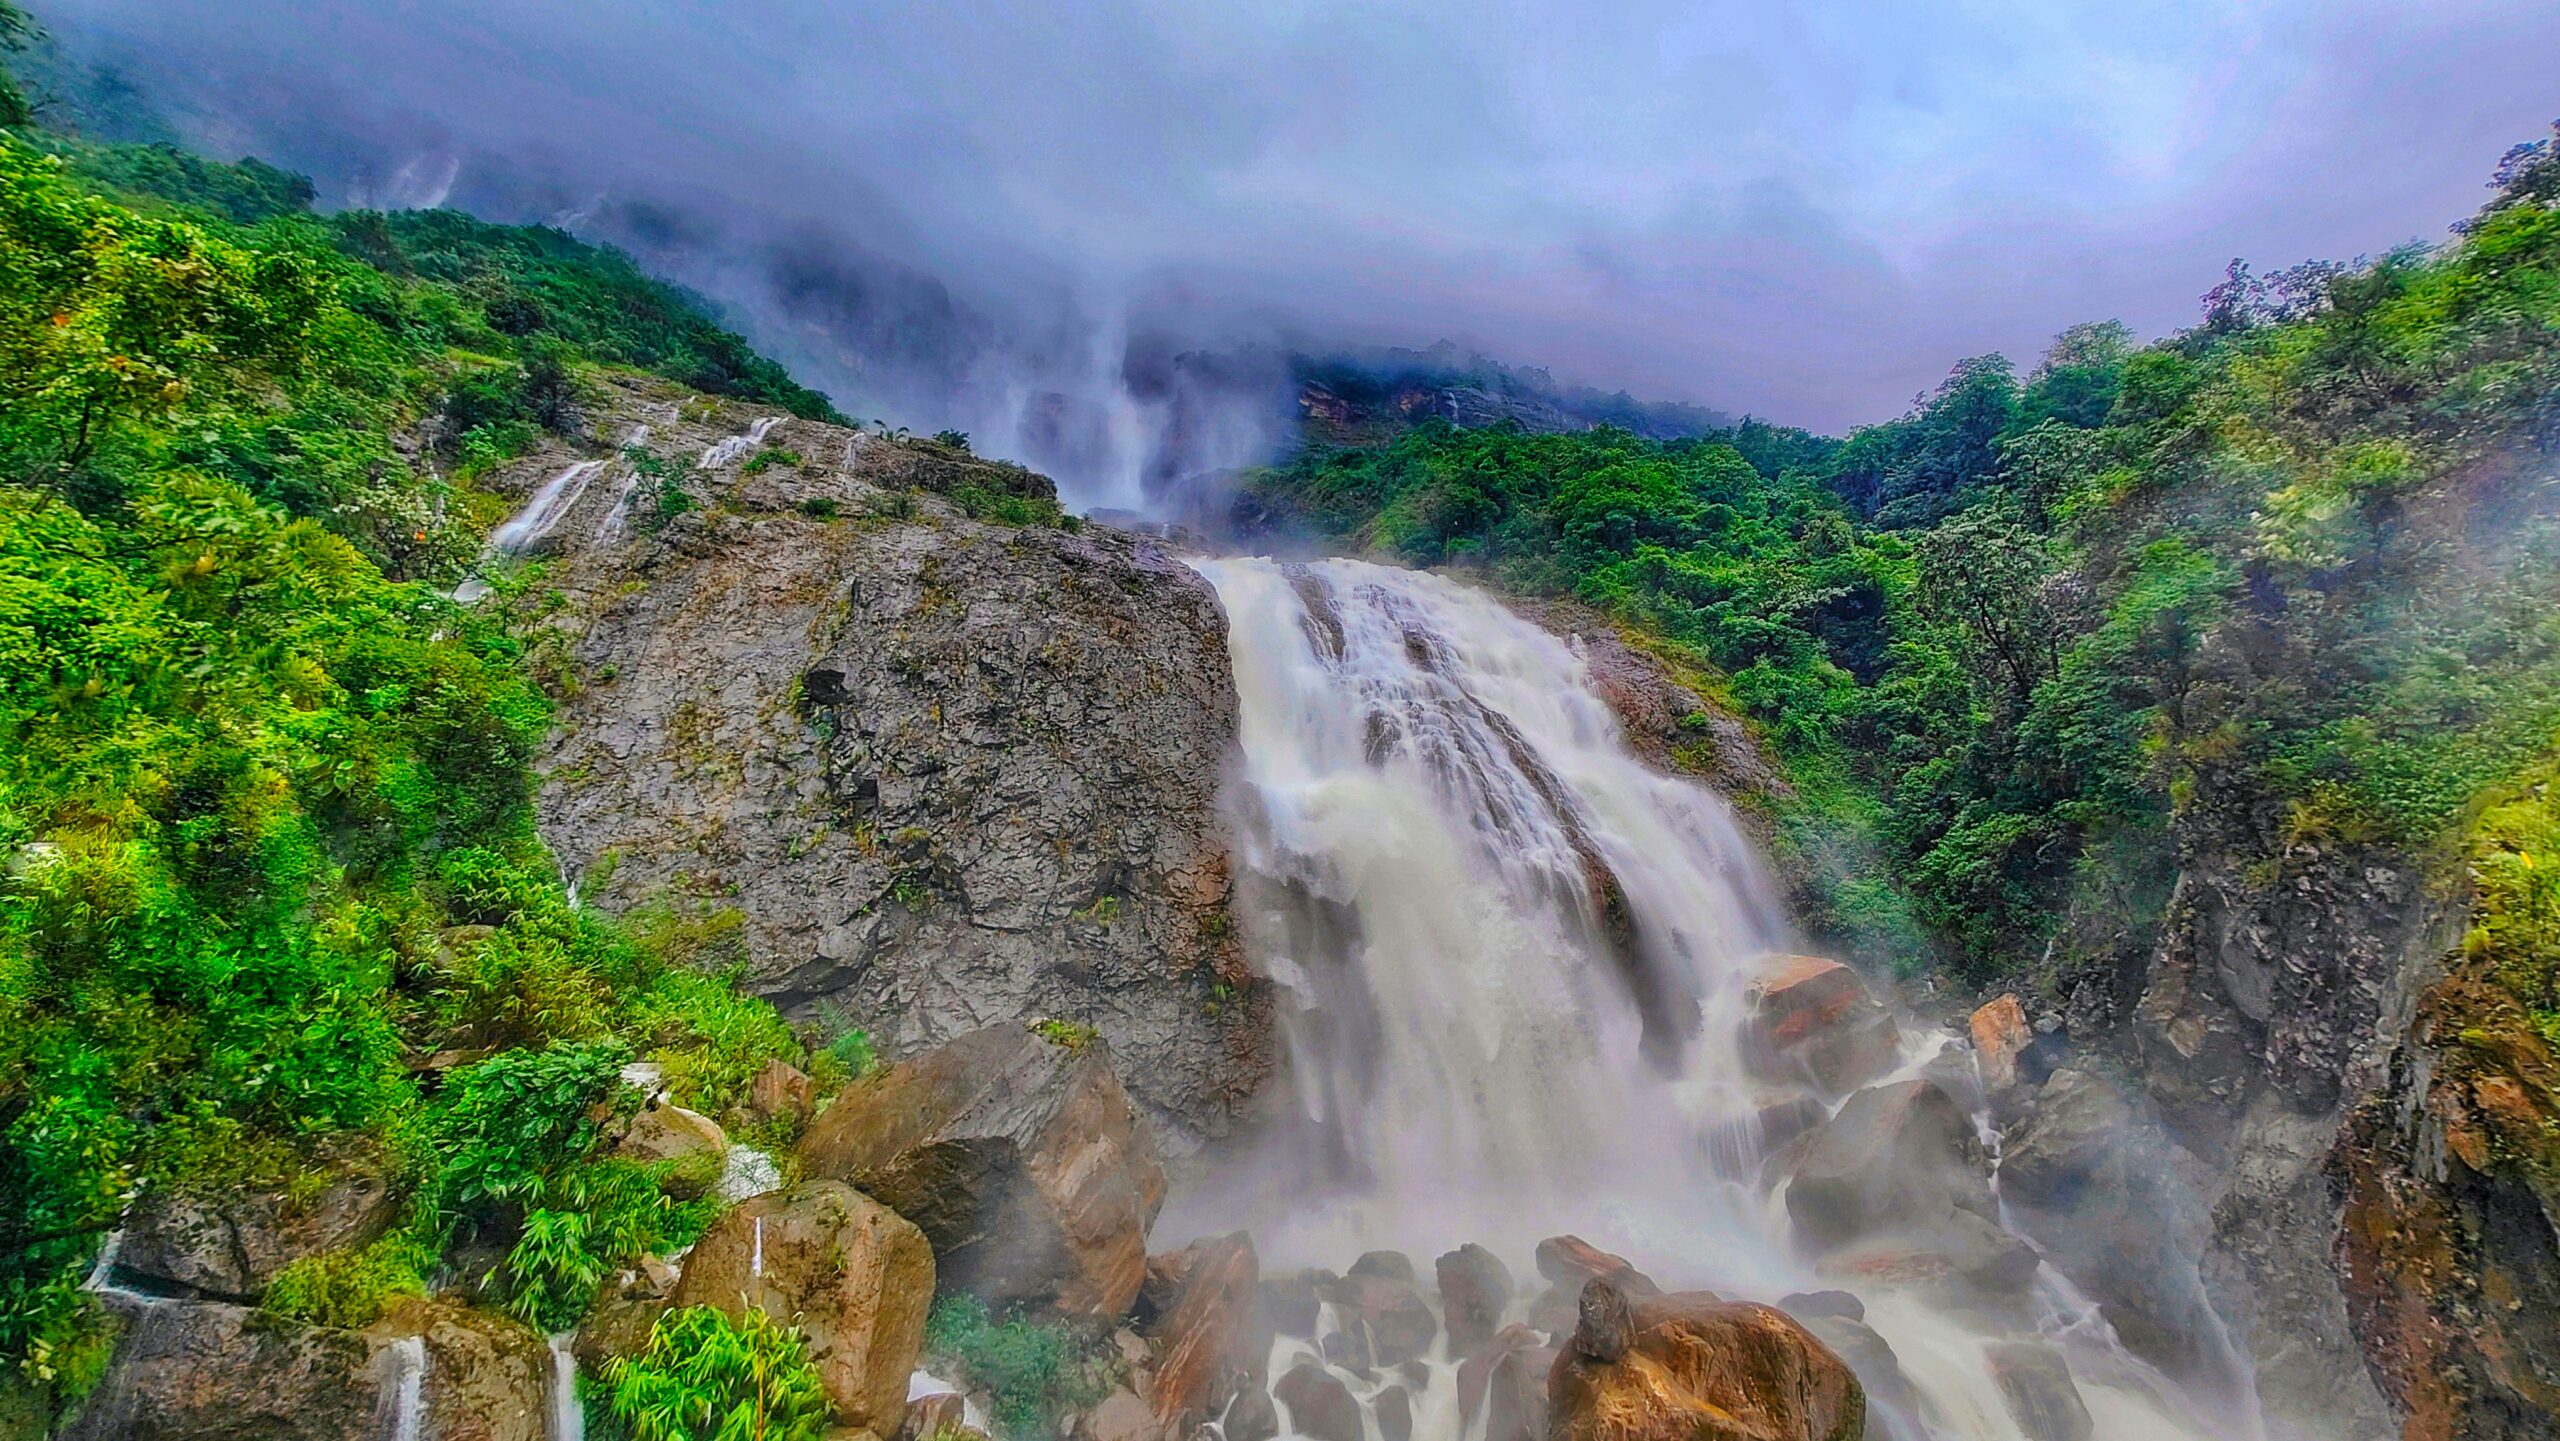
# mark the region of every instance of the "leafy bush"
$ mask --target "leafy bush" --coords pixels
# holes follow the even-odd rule
[[[607,1369],[609,1415],[637,1441],[818,1441],[825,1431],[830,1406],[798,1332],[751,1308],[734,1321],[714,1306],[698,1306],[672,1311],[659,1319],[643,1352],[613,1361]]]
[[[1061,1325],[1037,1323],[1018,1316],[999,1322],[992,1319],[979,1297],[958,1294],[938,1302],[928,1316],[926,1352],[948,1360],[971,1381],[991,1393],[997,1432],[1010,1441],[1053,1435],[1057,1418],[1067,1410],[1093,1405],[1109,1391],[1104,1377],[1077,1333]]]
[[[397,1298],[426,1295],[426,1279],[435,1266],[435,1252],[415,1235],[404,1230],[364,1248],[301,1258],[288,1265],[270,1281],[260,1301],[262,1311],[295,1322],[357,1330],[374,1322]]]

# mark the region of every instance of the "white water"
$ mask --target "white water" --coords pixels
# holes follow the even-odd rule
[[[552,1362],[548,1399],[548,1441],[584,1441],[584,1412],[577,1392],[577,1362],[572,1346],[575,1333],[561,1333],[549,1336],[548,1344]]]
[[[424,1337],[410,1336],[395,1340],[388,1350],[394,1370],[390,1441],[419,1441],[424,1419],[423,1387],[428,1361]]]
[[[986,1435],[993,1435],[987,1410],[981,1397],[967,1393],[957,1384],[939,1377],[919,1366],[911,1374],[906,1398],[910,1403],[940,1394],[957,1394],[962,1396],[963,1418],[965,1426]]]
[[[714,1188],[714,1195],[723,1202],[734,1203],[778,1189],[782,1180],[779,1166],[769,1153],[741,1144],[732,1144],[725,1153],[723,1171]]]
[[[767,436],[781,418],[775,415],[756,419],[744,434],[725,438],[708,447],[697,463],[697,470],[713,470],[737,461],[762,446]]]
[[[1773,1302],[1788,1292],[1840,1288],[1795,1252],[1782,1203],[1709,1155],[1708,1136],[1758,1155],[1754,1114],[1772,1096],[1742,1068],[1735,1040],[1756,959],[1793,941],[1754,854],[1720,799],[1636,762],[1570,646],[1467,588],[1435,577],[1334,560],[1290,574],[1267,560],[1204,562],[1228,614],[1244,757],[1236,802],[1244,924],[1259,965],[1285,987],[1297,1112],[1233,1193],[1197,1198],[1201,1231],[1249,1224],[1270,1266],[1340,1266],[1370,1247],[1398,1247],[1422,1261],[1469,1240],[1493,1247],[1532,1293],[1540,1285],[1529,1255],[1539,1237],[1570,1231],[1628,1256],[1664,1283]],[[1878,1284],[1856,1287],[1921,1399],[1925,1422],[1951,1437],[2004,1441],[2019,1436],[1986,1365],[1985,1347],[2013,1335],[2060,1346],[2105,1441],[2191,1441],[2256,1433],[2254,1418],[2204,1421],[2053,1280],[2010,1322],[1955,1317]],[[1458,1441],[1454,1409],[1437,1405],[1436,1384],[1415,1397],[1417,1439]],[[1624,907],[1613,927],[1594,875],[1614,876]],[[1376,1384],[1331,1367],[1364,1401]]]
[[[604,463],[600,461],[579,461],[568,466],[537,487],[524,507],[490,534],[488,554],[502,559],[521,555],[550,532],[583,495],[586,487]]]

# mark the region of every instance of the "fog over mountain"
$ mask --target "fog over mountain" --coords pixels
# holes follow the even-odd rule
[[[1282,351],[1450,340],[1561,379],[1828,429],[1889,417],[1961,356],[1999,349],[2026,360],[2066,323],[2113,314],[2152,334],[2191,322],[2198,294],[2236,254],[2270,267],[2430,238],[2478,203],[2486,161],[2548,120],[2560,11],[2546,4],[2061,5],[1849,6],[1819,16],[1755,5],[1355,4],[1321,0],[1227,8],[1112,0],[1067,7],[774,3],[332,0],[309,4],[64,0],[43,10],[72,56],[113,66],[170,101],[189,140],[310,170],[329,204],[458,204],[501,219],[546,219],[618,244],[728,305],[757,340],[862,417],[975,430],[984,446],[1079,470],[1085,495],[1126,498],[1181,386],[1218,392],[1180,421],[1188,465],[1254,460],[1286,422],[1252,372]],[[1208,382],[1171,361],[1202,346],[1230,357]]]

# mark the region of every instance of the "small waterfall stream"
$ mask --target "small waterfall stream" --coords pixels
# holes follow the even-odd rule
[[[1821,1275],[1796,1252],[1783,1203],[1754,1184],[1763,1152],[1755,1115],[1771,1096],[1744,1068],[1737,1042],[1755,963],[1794,940],[1753,848],[1718,797],[1638,763],[1574,649],[1477,592],[1441,578],[1342,560],[1299,566],[1236,558],[1199,563],[1225,607],[1240,705],[1239,915],[1259,968],[1286,988],[1294,1114],[1203,1208],[1217,1230],[1249,1225],[1267,1266],[1335,1265],[1376,1246],[1423,1258],[1473,1240],[1518,1264],[1542,1237],[1571,1231],[1625,1253],[1667,1285],[1765,1301],[1847,1285],[1901,1361],[1921,1414],[1883,1417],[1897,1435],[2020,1441],[1994,1372],[1998,1344],[2020,1338],[2051,1344],[2065,1357],[2102,1441],[2199,1441],[2256,1434],[2255,1416],[2215,1415],[2126,1352],[2086,1302],[2049,1274],[2033,1303],[2045,1321],[1960,1316],[1892,1283]],[[1464,1441],[1443,1380],[1445,1330],[1413,1406],[1416,1441]],[[1284,1337],[1271,1354],[1273,1380],[1304,1359],[1323,1365],[1367,1407],[1381,1383]],[[1913,1041],[1902,1066],[1914,1074],[1937,1043]]]
[[[574,1333],[559,1333],[547,1338],[552,1367],[548,1393],[548,1441],[584,1441],[584,1410],[578,1394],[576,1357],[573,1349]]]
[[[386,1351],[393,1369],[391,1383],[386,1389],[391,1405],[389,1441],[419,1441],[424,1423],[425,1403],[423,1390],[428,1364],[425,1341],[422,1336],[407,1336],[394,1341]]]

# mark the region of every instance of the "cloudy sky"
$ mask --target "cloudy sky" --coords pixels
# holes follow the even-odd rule
[[[1581,380],[1832,429],[1892,415],[1961,356],[2000,348],[2027,362],[2065,323],[2114,315],[2151,334],[2191,321],[2197,297],[2235,254],[2269,268],[2435,236],[2477,204],[2495,156],[2560,115],[2560,6],[2538,3],[2065,4],[2063,0],[1783,4],[1105,0],[1003,5],[976,0],[36,0],[57,30],[113,38],[169,61],[209,134],[387,190],[491,174],[541,175],[572,214],[580,199],[658,201],[751,232],[824,237],[931,272],[974,305],[1069,302],[1100,315],[1130,296],[1177,296],[1207,312],[1350,341],[1421,344],[1446,336]],[[322,128],[368,137],[363,155],[331,153]]]

